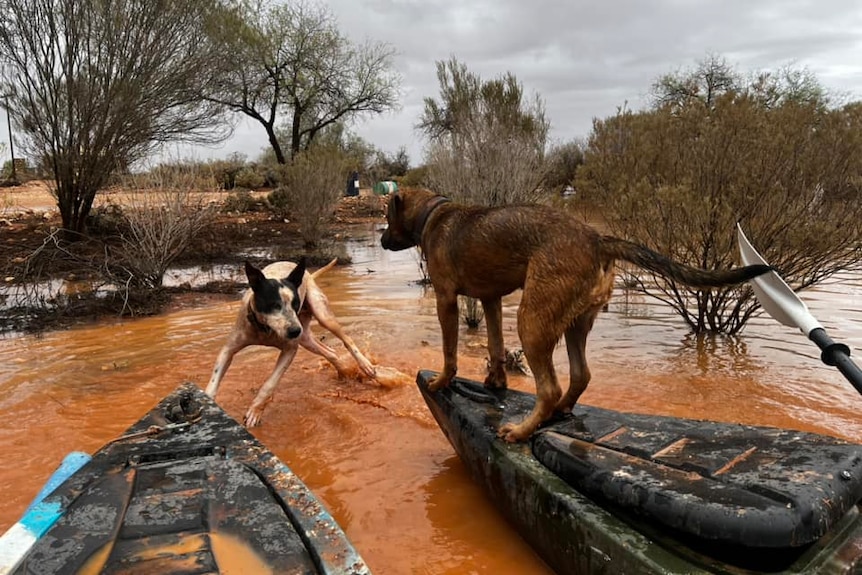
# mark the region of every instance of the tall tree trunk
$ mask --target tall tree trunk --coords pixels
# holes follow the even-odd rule
[[[61,235],[65,241],[78,241],[86,234],[86,222],[91,210],[96,193],[96,190],[82,190],[74,184],[66,183],[62,185],[58,184],[56,190],[58,208],[60,212],[63,230]]]
[[[301,136],[301,122],[304,111],[302,107],[299,103],[294,103],[294,108],[291,135],[291,158],[295,157],[300,152]]]
[[[279,164],[284,165],[286,162],[285,156],[280,144],[278,141],[273,124],[264,123],[264,128],[265,127],[270,144],[274,152],[276,159]]]

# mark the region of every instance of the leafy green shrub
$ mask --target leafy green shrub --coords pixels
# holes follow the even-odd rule
[[[236,190],[227,196],[221,207],[222,212],[237,213],[246,213],[254,211],[260,202],[254,198],[248,190]]]
[[[862,181],[862,103],[854,102],[835,107],[811,77],[784,71],[776,75],[762,74],[746,85],[722,61],[710,60],[689,76],[663,78],[656,84],[657,96],[654,108],[637,113],[621,110],[617,115],[595,122],[577,176],[577,191],[600,208],[613,234],[645,245],[688,264],[709,269],[729,268],[739,263],[734,229],[739,221],[760,253],[798,290],[862,263]],[[669,304],[695,332],[738,333],[759,306],[748,286],[702,290],[690,289],[640,270],[631,271],[639,289]]]
[[[237,176],[244,168],[246,161],[245,155],[238,153],[233,153],[224,160],[216,160],[211,163],[211,168],[216,179],[221,188],[225,190],[233,190],[237,185]]]
[[[253,164],[242,167],[235,175],[235,186],[239,188],[243,188],[251,190],[256,190],[264,187],[266,180],[266,174],[265,170]]]
[[[427,187],[428,177],[428,165],[424,165],[419,167],[408,170],[405,175],[395,178],[400,188],[405,187]]]
[[[265,197],[268,205],[272,211],[281,217],[289,218],[290,214],[290,210],[289,189],[283,184],[275,188]]]

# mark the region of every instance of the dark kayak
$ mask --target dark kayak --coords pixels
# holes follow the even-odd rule
[[[579,405],[570,416],[560,417],[538,430],[529,442],[512,445],[495,437],[500,423],[523,418],[533,407],[535,395],[513,390],[487,390],[478,383],[458,378],[446,389],[431,394],[426,384],[436,373],[422,370],[416,380],[431,412],[466,466],[506,517],[551,567],[561,574],[672,573],[862,573],[862,446],[821,435],[781,429],[627,413]]]
[[[186,383],[168,396],[122,436],[106,445],[51,493],[35,503],[16,526],[0,539],[0,573],[205,574],[228,572],[368,575],[368,568],[324,506],[292,471],[194,385]],[[8,557],[18,555],[13,566]],[[29,544],[26,536],[35,534]]]

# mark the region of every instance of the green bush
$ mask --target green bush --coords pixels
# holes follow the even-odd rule
[[[415,187],[427,187],[428,166],[424,165],[419,167],[408,170],[405,175],[395,178],[400,188]]]
[[[798,290],[862,263],[862,181],[862,103],[855,102],[834,106],[811,78],[786,72],[776,76],[762,75],[750,83],[728,82],[729,88],[717,89],[713,79],[734,77],[722,62],[708,61],[691,76],[663,78],[654,108],[635,113],[621,109],[615,116],[595,120],[576,179],[578,192],[599,208],[611,232],[688,264],[707,269],[725,269],[739,264],[734,228],[739,221],[760,253]],[[697,332],[737,333],[760,306],[746,286],[699,291],[639,270],[632,272],[640,289],[666,302]]]
[[[266,198],[268,204],[271,210],[281,217],[288,217],[290,209],[289,189],[282,184],[269,193]]]
[[[284,168],[282,185],[271,193],[268,198],[271,205],[276,212],[282,215],[291,214],[291,218],[298,224],[306,247],[316,247],[322,239],[327,225],[333,217],[338,203],[343,194],[343,187],[347,177],[348,165],[342,152],[334,146],[314,146],[294,157],[292,162]]]
[[[222,205],[222,212],[243,213],[253,212],[259,204],[253,197],[248,190],[237,190],[229,194]]]
[[[237,176],[245,166],[246,158],[243,154],[234,153],[224,160],[218,160],[211,162],[211,168],[220,187],[225,190],[233,190],[237,185]]]
[[[243,188],[251,190],[256,190],[264,187],[266,181],[265,170],[253,164],[242,167],[235,175],[235,186],[239,188]]]

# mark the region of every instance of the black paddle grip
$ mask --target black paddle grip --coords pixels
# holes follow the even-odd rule
[[[809,339],[816,343],[821,350],[821,359],[823,363],[830,366],[837,367],[842,374],[856,389],[862,395],[862,372],[850,358],[850,350],[848,346],[844,344],[835,342],[828,336],[823,328],[816,328],[809,333]]]

